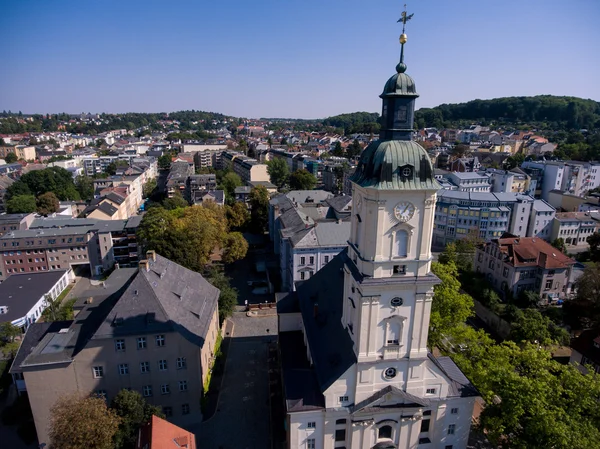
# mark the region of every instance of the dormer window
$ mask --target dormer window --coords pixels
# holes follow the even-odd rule
[[[413,166],[406,164],[407,165],[399,166],[398,169],[398,174],[402,182],[409,180],[413,177]]]

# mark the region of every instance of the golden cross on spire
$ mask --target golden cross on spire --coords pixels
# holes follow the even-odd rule
[[[406,23],[413,18],[414,13],[409,15],[407,12],[407,6],[408,5],[404,4],[404,11],[402,12],[401,17],[396,23],[402,22],[403,26],[401,35],[399,40],[401,44],[400,64],[396,67],[400,74],[400,69],[406,70],[406,66],[403,64],[404,52],[404,45],[407,41],[407,36],[405,33],[405,29]]]

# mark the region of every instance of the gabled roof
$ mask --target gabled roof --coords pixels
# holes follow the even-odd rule
[[[444,373],[450,381],[448,393],[447,397],[471,397],[480,396],[479,392],[463,373],[450,357],[445,356],[436,358],[433,354],[429,353],[428,356]]]
[[[499,246],[501,252],[505,254],[508,258],[508,262],[516,267],[538,266],[545,269],[549,269],[566,268],[571,265],[575,264],[575,260],[570,258],[540,238],[532,237],[515,237],[508,234],[504,237],[493,241]]]
[[[323,393],[356,362],[356,356],[353,349],[353,343],[347,330],[342,326],[344,269],[345,257],[346,248],[306,282],[297,284],[297,292],[307,340],[320,388]]]
[[[420,397],[413,395],[393,386],[387,386],[366,399],[351,407],[351,413],[355,413],[359,411],[364,411],[368,409],[383,407],[390,407],[395,405],[397,407],[430,407],[432,402],[430,399]],[[389,399],[385,396],[390,395]]]
[[[214,313],[217,308],[217,301],[220,291],[214,287],[200,274],[187,269],[157,254],[156,261],[150,260],[148,270],[142,268],[95,333],[93,339],[160,331],[177,331],[192,343],[202,346]]]
[[[136,449],[195,449],[197,448],[194,434],[165,420],[153,415],[150,421],[142,426],[139,431],[139,437],[137,442]]]

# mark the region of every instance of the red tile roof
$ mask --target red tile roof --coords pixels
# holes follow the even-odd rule
[[[515,267],[536,266],[546,269],[566,268],[570,265],[573,265],[576,261],[570,258],[543,240],[535,237],[508,237],[498,239],[497,241],[501,251],[509,257],[510,261]]]
[[[136,449],[179,449],[183,448],[190,449],[196,449],[196,443],[194,434],[171,423],[156,416],[152,416],[151,421],[141,427],[136,447]]]

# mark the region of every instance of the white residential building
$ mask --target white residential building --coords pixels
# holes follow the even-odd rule
[[[554,219],[556,212],[555,208],[543,200],[534,200],[531,209],[527,231],[527,237],[538,237],[544,239],[542,240],[550,241],[552,234],[553,219]]]

